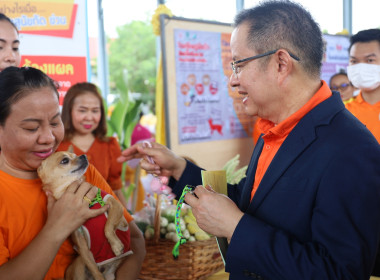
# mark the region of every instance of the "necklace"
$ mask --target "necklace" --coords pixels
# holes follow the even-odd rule
[[[176,210],[175,219],[175,225],[176,233],[179,238],[178,242],[174,245],[172,252],[174,259],[177,259],[179,255],[179,246],[186,243],[187,239],[183,236],[180,226],[180,222],[182,203],[183,205],[185,195],[188,193],[192,193],[195,187],[190,185],[186,185],[182,192],[182,193],[178,201]]]

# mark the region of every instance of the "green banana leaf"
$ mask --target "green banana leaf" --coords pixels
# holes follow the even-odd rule
[[[121,142],[123,147],[125,148],[130,146],[131,144],[131,138],[133,130],[137,123],[138,123],[141,110],[140,107],[142,101],[138,100],[139,101],[130,102],[128,107],[128,111],[125,118],[124,125],[124,138],[122,142]]]

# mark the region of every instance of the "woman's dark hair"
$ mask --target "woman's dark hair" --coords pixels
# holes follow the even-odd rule
[[[15,29],[17,32],[18,33],[19,33],[17,28],[15,24],[13,23],[11,19],[4,14],[2,13],[0,13],[0,21],[6,21],[10,23]]]
[[[101,114],[101,118],[98,127],[92,132],[94,136],[102,141],[109,141],[109,138],[106,136],[107,132],[107,125],[104,106],[103,103],[103,99],[98,89],[94,84],[86,82],[81,82],[83,83],[78,83],[70,87],[65,96],[62,109],[62,121],[64,125],[65,132],[64,141],[68,141],[71,140],[75,133],[75,129],[72,123],[72,111],[74,102],[77,97],[83,94],[90,93],[97,97],[100,103]]]
[[[257,6],[243,11],[236,15],[234,22],[234,26],[236,27],[242,24],[247,23],[249,27],[249,32],[247,35],[248,46],[260,54],[266,52],[283,48],[300,58],[299,63],[308,74],[313,77],[319,77],[321,72],[323,53],[323,43],[322,34],[318,24],[314,20],[309,12],[304,9],[300,4],[285,0],[278,0],[276,1],[267,1],[263,2]],[[264,65],[269,59],[261,61]]]
[[[338,76],[346,76],[348,79],[348,77],[347,73],[343,70],[340,70],[340,71],[331,76],[329,81],[329,85],[331,88],[331,83],[334,78]],[[351,86],[351,81],[350,84]]]
[[[59,97],[57,89],[56,84],[53,80],[40,70],[30,67],[25,67],[17,68],[19,67],[10,66],[3,70],[0,74],[0,125],[3,126],[6,120],[11,112],[11,106],[19,100],[32,92],[34,92],[42,88],[48,87],[52,89],[56,94],[58,100]]]

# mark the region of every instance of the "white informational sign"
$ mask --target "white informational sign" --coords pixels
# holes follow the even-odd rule
[[[176,78],[178,137],[179,144],[183,144],[251,137],[250,127],[246,125],[247,122],[240,113],[241,98],[228,87],[228,79],[230,75],[230,63],[231,59],[229,45],[230,34],[197,30],[179,29],[174,29],[174,43]],[[349,43],[349,38],[345,36],[329,35],[324,35],[325,45],[321,78],[329,84],[330,77],[341,70],[346,71],[349,59],[348,51]]]
[[[340,72],[342,69],[345,73],[349,62],[349,56],[348,49],[350,44],[348,36],[334,35],[323,35],[326,45],[323,61],[322,71],[321,75],[321,79],[329,83],[330,77],[336,73]]]
[[[234,109],[234,99],[229,94],[228,80],[223,70],[222,53],[222,39],[223,35],[219,32],[214,32],[174,29],[177,99],[178,127],[179,143],[181,144],[249,137],[238,117]]]

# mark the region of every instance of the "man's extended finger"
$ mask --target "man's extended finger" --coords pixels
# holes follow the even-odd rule
[[[145,157],[140,160],[140,164],[141,168],[145,170],[150,173],[157,174],[155,175],[160,175],[160,168],[157,164],[153,164],[147,160],[146,161]]]
[[[117,159],[118,162],[124,162],[138,157],[135,155],[138,154],[137,148],[137,144],[134,145],[121,152],[121,157],[120,155]]]
[[[117,158],[117,162],[122,163],[128,160],[128,157],[122,155]]]
[[[184,201],[189,205],[192,207],[195,207],[198,202],[198,198],[193,194],[191,193],[187,193],[184,197]]]
[[[202,194],[203,193],[207,192],[206,188],[204,186],[200,185],[198,185],[194,190],[194,192],[199,198]]]
[[[216,193],[214,189],[209,185],[206,185],[205,188],[209,191],[215,193]]]

